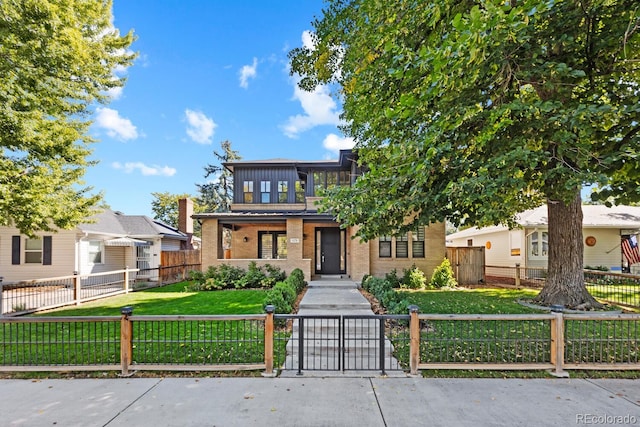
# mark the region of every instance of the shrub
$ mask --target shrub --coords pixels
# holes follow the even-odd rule
[[[251,261],[246,272],[234,283],[234,286],[239,289],[244,288],[257,288],[262,287],[264,282],[265,282],[266,276],[262,269],[263,268],[258,267],[255,261]]]
[[[264,308],[268,305],[273,305],[275,309],[275,313],[284,314],[290,313],[292,309],[292,305],[287,302],[284,297],[280,290],[274,288],[267,291],[264,302]]]
[[[285,281],[276,283],[272,289],[278,291],[282,294],[284,298],[290,305],[294,304],[297,297],[297,293],[292,285]]]
[[[395,268],[390,271],[390,272],[385,274],[385,280],[390,284],[392,288],[399,288],[401,285],[401,281],[397,274],[397,270]]]
[[[265,264],[264,269],[267,273],[266,282],[263,282],[263,286],[268,287],[272,287],[276,282],[284,281],[286,277],[286,273],[278,267],[270,264]]]
[[[453,288],[457,286],[457,283],[454,277],[453,271],[449,261],[446,257],[441,264],[434,270],[431,280],[428,287],[435,289],[446,288]]]
[[[300,268],[294,269],[286,280],[288,282],[291,284],[298,294],[303,291],[307,284],[304,279],[304,274]]]
[[[403,272],[404,272],[403,277],[401,281],[401,287],[411,289],[424,289],[427,282],[427,278],[423,271],[419,269],[414,265],[411,269],[404,269]]]

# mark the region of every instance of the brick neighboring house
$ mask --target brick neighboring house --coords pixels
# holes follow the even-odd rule
[[[192,217],[202,223],[202,270],[225,263],[246,268],[251,261],[278,266],[288,273],[299,267],[307,278],[324,275],[348,277],[360,281],[364,275],[382,276],[395,268],[400,275],[403,269],[417,266],[429,277],[446,256],[444,224],[434,224],[427,227],[418,227],[412,232],[400,237],[386,236],[364,243],[352,238],[357,231],[356,227],[341,228],[330,214],[319,213],[317,205],[319,190],[338,185],[351,185],[362,172],[357,166],[356,153],[351,150],[342,150],[338,160],[326,161],[299,161],[279,159],[259,161],[237,161],[223,164],[233,174],[234,192],[230,212],[197,214]]]

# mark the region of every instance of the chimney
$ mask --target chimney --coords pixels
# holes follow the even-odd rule
[[[192,217],[193,213],[193,201],[188,198],[184,198],[178,200],[178,229],[189,236],[193,235],[193,221]]]

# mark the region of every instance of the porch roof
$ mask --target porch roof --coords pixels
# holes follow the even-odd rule
[[[224,224],[238,223],[263,222],[284,222],[290,218],[301,218],[304,220],[311,220],[319,222],[335,222],[334,216],[327,214],[320,214],[316,212],[309,212],[300,211],[296,212],[227,212],[194,214],[193,219],[217,219]]]

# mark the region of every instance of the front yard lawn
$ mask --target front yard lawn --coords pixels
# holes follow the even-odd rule
[[[403,297],[420,308],[420,313],[439,314],[518,314],[541,313],[541,311],[518,304],[517,299],[531,299],[540,291],[532,290],[497,289],[465,289],[445,290],[401,291]]]
[[[121,307],[132,306],[134,315],[218,315],[241,314],[259,314],[264,313],[263,306],[266,290],[258,289],[234,290],[224,290],[212,292],[197,292],[185,290],[189,282],[181,282],[175,284],[117,296],[84,303],[78,307],[67,307],[39,314],[39,316],[119,316]]]

